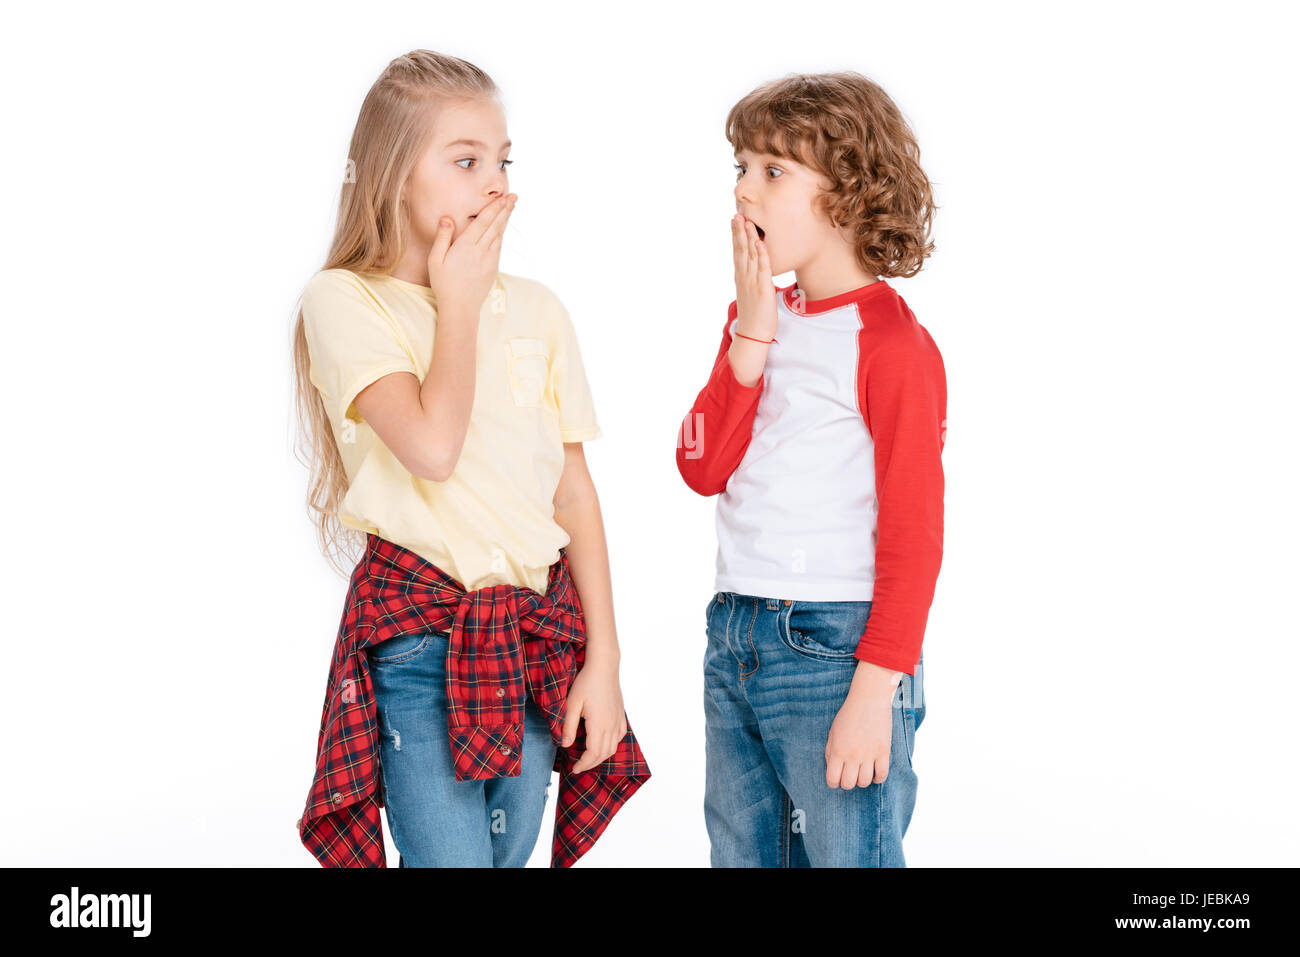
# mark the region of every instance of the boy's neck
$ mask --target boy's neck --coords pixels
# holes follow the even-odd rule
[[[853,257],[851,249],[844,247],[847,255],[824,256],[814,260],[795,270],[797,286],[807,301],[824,300],[860,288],[878,281],[877,277],[862,270]]]

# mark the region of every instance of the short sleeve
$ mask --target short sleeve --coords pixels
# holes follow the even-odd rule
[[[550,295],[553,321],[556,325],[553,340],[557,343],[553,357],[551,381],[554,401],[559,412],[560,431],[563,442],[580,442],[597,438],[603,434],[596,420],[593,399],[582,360],[574,327],[567,311],[558,298]]]
[[[336,421],[341,423],[345,417],[358,422],[363,420],[352,403],[359,393],[376,380],[393,372],[406,371],[418,376],[418,369],[393,318],[363,282],[346,270],[333,269],[320,271],[308,283],[302,298],[303,323],[310,359],[310,377]]]

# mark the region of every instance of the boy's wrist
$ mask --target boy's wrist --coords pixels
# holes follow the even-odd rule
[[[859,660],[855,672],[849,693],[871,697],[890,696],[901,681],[903,672],[881,666],[864,660]]]

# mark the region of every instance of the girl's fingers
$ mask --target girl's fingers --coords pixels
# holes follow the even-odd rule
[[[489,233],[493,238],[494,241],[499,242],[513,210],[513,203],[508,203],[501,214],[494,219],[489,228]]]
[[[486,207],[484,211],[479,214],[466,230],[466,235],[472,242],[477,244],[487,232],[489,228],[504,208],[506,196],[502,196],[496,199]]]
[[[447,252],[452,242],[452,235],[454,231],[454,224],[450,217],[444,217],[440,221],[432,246],[430,258],[441,264],[445,260]]]

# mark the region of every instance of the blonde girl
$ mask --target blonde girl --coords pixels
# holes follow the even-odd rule
[[[523,866],[536,841],[553,768],[584,784],[575,809],[561,792],[554,862],[572,863],[647,774],[624,715],[607,551],[600,510],[581,444],[601,434],[571,321],[557,297],[543,283],[498,271],[502,237],[518,198],[507,185],[511,146],[499,92],[486,72],[459,58],[419,49],[392,60],[366,96],[352,136],[336,231],[324,267],[307,283],[292,339],[299,413],[312,474],[308,499],[326,555],[361,545],[365,550],[352,579],[318,743],[317,777],[300,828],[304,842],[326,866],[384,866],[376,805],[382,800],[402,866]],[[529,689],[521,728],[472,716],[468,733],[457,739],[458,693],[477,695],[487,666],[504,668],[496,695]],[[545,654],[538,634],[508,669],[493,658],[527,627],[548,634]],[[539,601],[566,592],[569,573],[581,604],[578,617]],[[391,635],[364,648],[365,665],[346,670],[361,633]],[[377,775],[357,729],[376,730]],[[559,632],[572,638],[563,648],[568,674],[553,675]],[[623,775],[597,792],[586,778]],[[375,613],[379,586],[388,586],[388,604]],[[473,680],[457,670],[468,660],[480,669]],[[491,615],[491,630],[466,616]],[[532,617],[514,614],[522,601]]]

